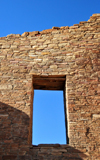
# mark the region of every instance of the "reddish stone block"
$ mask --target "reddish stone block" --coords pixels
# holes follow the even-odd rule
[[[17,156],[11,155],[6,155],[2,157],[2,160],[17,160]]]
[[[18,156],[19,160],[32,160],[32,159],[30,155],[29,156],[25,155],[23,156],[19,156],[19,158]]]

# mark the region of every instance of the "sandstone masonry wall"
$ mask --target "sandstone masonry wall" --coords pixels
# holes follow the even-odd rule
[[[80,23],[70,27],[60,27],[62,28],[54,27],[51,29],[42,31],[42,32],[37,31],[33,32],[26,32],[21,35],[17,34],[18,35],[13,34],[0,38],[0,160],[11,159],[32,159],[36,160],[48,159],[52,160],[65,159],[79,159],[100,160],[100,14],[93,14],[88,21]],[[32,102],[34,80],[34,76],[43,76],[47,77],[52,76],[66,76],[65,89],[65,97],[68,126],[69,145],[46,145],[32,146],[31,141]]]

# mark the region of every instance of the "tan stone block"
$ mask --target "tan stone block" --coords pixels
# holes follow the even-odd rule
[[[57,65],[51,65],[50,68],[55,69],[57,68]]]
[[[0,76],[4,75],[2,73],[2,72],[0,72]]]
[[[69,26],[66,26],[65,29],[69,29]]]
[[[12,49],[16,49],[17,47],[17,45],[11,45],[10,49],[11,48]]]
[[[27,37],[29,34],[29,32],[25,32],[20,36],[25,37]]]
[[[46,41],[43,39],[39,39],[36,41],[42,44],[42,43]]]
[[[0,37],[0,40],[6,40],[6,37]]]
[[[48,48],[52,48],[58,45],[54,44],[48,44]]]
[[[12,89],[12,85],[0,85],[0,89]]]
[[[37,42],[35,40],[31,40],[30,44],[32,45],[36,45],[37,47]]]
[[[7,38],[13,38],[17,35],[15,34],[11,34],[7,35]]]
[[[52,29],[46,29],[48,30],[44,30],[39,33],[41,34],[47,34],[52,32],[54,30]]]
[[[41,59],[34,59],[34,62],[41,62],[43,60]]]
[[[65,29],[66,26],[62,26],[59,28],[64,29]]]
[[[56,35],[56,34],[60,35],[58,34],[62,31],[61,30],[53,29],[52,34]],[[59,36],[58,35],[58,37],[59,37]]]
[[[93,17],[98,17],[96,16],[100,17],[100,13],[96,13],[91,16]]]
[[[46,48],[47,46],[47,44],[42,44],[44,45],[38,47]]]
[[[10,47],[10,45],[4,44],[4,46],[3,44],[1,48],[5,49],[9,49]]]
[[[52,29],[57,29],[57,30],[61,28],[57,27],[52,27]]]
[[[43,52],[40,54],[44,55],[48,55],[52,53],[48,51],[47,52]]]
[[[50,40],[46,40],[43,44],[45,45],[46,44],[50,44],[52,42]]]
[[[93,116],[92,114],[93,118],[100,118],[100,114],[93,114]]]
[[[29,36],[34,36],[40,33],[38,32],[40,31],[32,31],[34,32],[29,32]]]
[[[39,46],[35,45],[31,47],[34,49],[39,48],[37,47]]]
[[[73,25],[75,26],[70,26],[69,29],[75,29],[79,27],[77,26]]]
[[[61,47],[66,46],[68,44],[66,43],[59,43],[58,46]]]
[[[3,55],[0,55],[0,59],[2,59],[3,57],[3,59],[7,56]]]

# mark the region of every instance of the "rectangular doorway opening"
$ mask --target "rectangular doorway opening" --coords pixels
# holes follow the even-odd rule
[[[33,104],[33,112],[32,131],[32,143],[33,145],[44,144],[57,144],[55,143],[64,144],[68,144],[68,140],[67,131],[68,133],[67,124],[67,111],[66,107],[65,88],[65,82],[66,78],[63,74],[63,76],[33,76],[33,87],[34,91]]]

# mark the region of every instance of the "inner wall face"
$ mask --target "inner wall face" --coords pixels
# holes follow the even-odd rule
[[[34,90],[34,94],[33,111],[33,129],[32,140],[32,144],[37,145],[42,143],[49,144],[53,143],[53,144],[57,143],[62,144],[66,144],[66,136],[65,125],[64,108],[64,104],[63,91],[57,91],[39,90]]]

